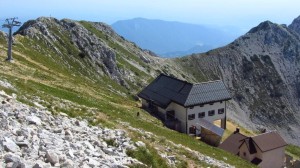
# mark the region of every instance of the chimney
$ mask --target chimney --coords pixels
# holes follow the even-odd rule
[[[234,132],[234,134],[239,133],[240,132],[240,128],[238,126]]]

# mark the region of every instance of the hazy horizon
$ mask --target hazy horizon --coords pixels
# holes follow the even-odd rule
[[[255,0],[233,0],[229,1],[215,0],[208,1],[190,0],[169,0],[161,1],[155,0],[151,1],[141,0],[129,0],[125,1],[109,0],[92,0],[84,1],[74,0],[71,2],[64,0],[41,1],[35,0],[28,0],[25,2],[18,0],[13,1],[5,0],[0,0],[0,10],[1,12],[0,23],[3,24],[6,18],[17,17],[22,21],[33,19],[43,16],[47,17],[51,16],[59,19],[66,18],[77,20],[84,20],[102,22],[110,24],[120,20],[126,20],[136,18],[156,19],[168,21],[175,21],[195,24],[217,26],[233,26],[245,31],[257,25],[261,22],[268,20],[280,24],[290,24],[294,19],[300,15],[298,8],[300,1],[292,0],[283,1],[279,0],[270,1],[270,2]]]

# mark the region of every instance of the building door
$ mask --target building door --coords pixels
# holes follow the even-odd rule
[[[189,126],[189,134],[196,134],[196,127],[195,126],[191,126],[190,128]]]
[[[169,111],[167,111],[166,114],[166,120],[174,120],[175,118],[175,111],[173,110]]]
[[[158,110],[157,106],[154,105],[153,101],[150,101],[149,104],[149,106],[148,106],[151,111],[153,112],[157,112]]]

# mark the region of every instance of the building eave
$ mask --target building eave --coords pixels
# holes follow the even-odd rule
[[[228,101],[232,99],[233,98],[226,98],[228,99],[223,99],[211,101],[206,102],[202,103],[204,102],[198,103],[197,103],[189,105],[182,105],[187,108],[189,107],[198,106],[202,105],[209,104],[222,101]]]

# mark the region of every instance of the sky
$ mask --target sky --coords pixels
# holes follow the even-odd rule
[[[119,20],[125,20],[139,17],[151,19],[156,19],[206,25],[221,26],[231,26],[247,30],[257,25],[261,22],[267,20],[281,24],[290,24],[294,19],[300,15],[300,0],[43,0],[0,0],[0,24],[3,24],[6,18],[18,17],[20,21],[25,21],[29,19],[34,19],[41,16],[48,16],[55,17],[59,19],[66,18],[77,20],[83,20],[104,22],[108,24],[111,24]]]

